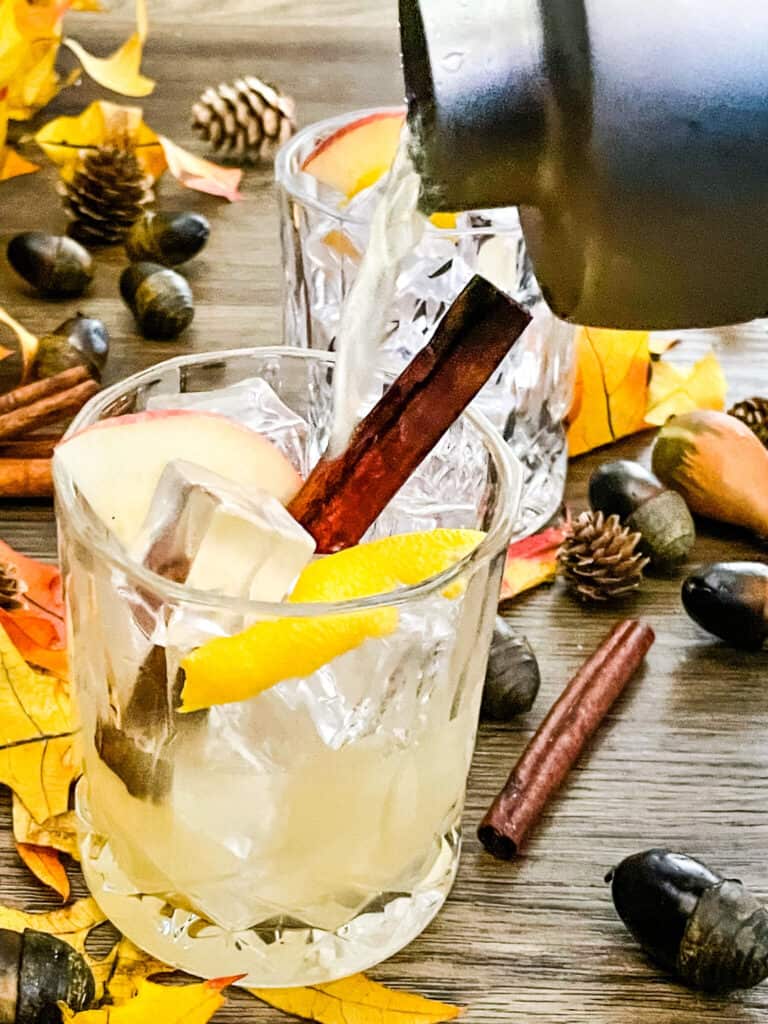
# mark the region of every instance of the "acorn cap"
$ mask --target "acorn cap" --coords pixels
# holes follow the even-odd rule
[[[684,499],[674,491],[661,489],[662,491],[641,504],[629,517],[626,524],[629,529],[641,533],[640,550],[649,557],[656,568],[664,570],[673,568],[686,560],[696,540],[695,524]]]

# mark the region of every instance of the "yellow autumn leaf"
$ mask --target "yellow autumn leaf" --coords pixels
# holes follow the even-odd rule
[[[92,898],[79,899],[68,906],[49,912],[28,912],[0,906],[0,928],[21,932],[28,928],[54,935],[67,942],[82,953],[88,935],[92,929],[105,921],[106,917]]]
[[[22,380],[27,379],[39,347],[39,339],[0,307],[0,323],[4,324],[12,330],[18,339],[22,358]]]
[[[104,8],[100,0],[73,0],[70,10],[84,12],[103,12]]]
[[[131,1000],[118,1006],[111,1006],[74,1013],[65,1006],[61,1006],[64,1024],[151,1024],[205,1024],[226,1001],[220,991],[234,979],[220,979],[186,986],[160,986],[148,981],[141,981],[136,994]]]
[[[47,847],[21,843],[16,843],[16,849],[21,859],[29,869],[43,884],[48,886],[58,893],[65,902],[70,897],[70,883],[65,869],[59,857],[58,852]]]
[[[14,0],[13,5],[16,29],[24,41],[22,58],[17,63],[10,81],[9,101],[10,115],[13,119],[22,120],[28,119],[55,96],[62,87],[55,66],[62,33],[62,18],[69,6],[68,0],[46,0],[33,4],[25,0]]]
[[[12,82],[25,57],[27,50],[27,42],[20,30],[17,23],[15,0],[0,0],[0,87],[4,87]]]
[[[649,332],[580,328],[576,340],[577,369],[573,403],[568,418],[569,425],[568,438],[570,456],[575,456],[609,443],[645,428],[650,361]]]
[[[73,52],[80,62],[85,72],[96,82],[106,88],[124,95],[134,97],[142,97],[150,94],[155,86],[155,82],[140,72],[144,43],[148,32],[146,6],[146,0],[136,0],[136,30],[120,48],[108,57],[102,58],[92,55],[77,41],[68,37],[63,39],[63,44]]]
[[[103,988],[104,994],[109,996],[110,1003],[115,1006],[128,1002],[137,995],[141,982],[157,974],[171,973],[176,969],[155,959],[135,946],[129,939],[123,937],[102,960],[95,961],[91,960],[90,965],[95,979]]]
[[[710,352],[688,371],[682,371],[664,361],[656,362],[653,367],[648,396],[648,407],[645,418],[649,425],[662,426],[670,417],[699,409],[711,409],[719,411],[724,410],[727,385],[721,366],[714,353]]]
[[[65,682],[51,675],[36,672],[30,668],[10,641],[6,632],[0,627],[0,780],[16,793],[34,819],[40,822],[67,811],[70,785],[79,774],[79,759],[72,730],[69,693]]]
[[[125,140],[135,147],[137,157],[146,172],[154,178],[159,177],[167,167],[167,161],[157,135],[144,122],[141,108],[114,104],[104,101],[94,101],[78,116],[62,116],[47,123],[35,134],[35,140],[45,153],[60,169],[62,177],[66,179],[71,177],[80,160],[82,150],[95,148],[113,140]]]
[[[12,825],[14,838],[17,843],[28,844],[45,847],[67,854],[74,859],[79,860],[79,850],[77,836],[77,821],[75,812],[69,810],[51,817],[40,823],[36,822],[17,795],[14,792],[12,800]]]
[[[361,973],[339,981],[303,988],[273,989],[249,989],[251,993],[269,1005],[288,1013],[324,1024],[434,1024],[455,1019],[462,1013],[461,1008],[439,1002],[411,993],[392,990],[371,980]]]

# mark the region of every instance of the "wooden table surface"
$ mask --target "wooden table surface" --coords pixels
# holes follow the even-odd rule
[[[698,855],[768,898],[768,687],[768,655],[731,652],[699,632],[680,610],[679,580],[652,579],[637,598],[613,610],[584,610],[557,586],[521,598],[514,619],[538,652],[544,682],[535,710],[507,728],[481,728],[466,807],[466,842],[458,882],[439,919],[409,948],[371,972],[376,979],[468,1006],[468,1022],[510,1021],[573,1024],[744,1024],[767,1019],[768,986],[724,1000],[690,993],[666,978],[640,954],[614,913],[604,875],[623,856],[654,845],[666,845]],[[240,73],[257,72],[297,96],[302,123],[358,106],[397,101],[401,91],[392,0],[387,5],[339,0],[268,1],[224,0],[218,4],[162,0],[146,51],[145,71],[158,80],[157,90],[143,103],[149,125],[202,152],[188,126],[188,105],[205,86]],[[99,254],[95,285],[86,300],[44,303],[22,288],[0,261],[0,302],[37,334],[50,329],[78,308],[106,320],[113,338],[108,381],[175,353],[278,341],[280,270],[276,208],[269,170],[247,172],[244,203],[232,205],[161,182],[161,204],[195,208],[208,214],[214,227],[209,248],[188,268],[198,310],[193,327],[176,344],[149,343],[138,338],[116,291],[123,258],[119,250]],[[646,616],[659,635],[642,677],[633,683],[543,819],[529,847],[515,865],[497,863],[481,852],[474,827],[547,707],[614,620],[628,614]],[[60,230],[64,225],[50,169],[0,186],[0,241],[27,229]],[[733,399],[768,389],[768,332],[753,326],[718,344]],[[0,536],[33,556],[55,557],[55,531],[50,504],[6,504],[0,511]],[[49,898],[15,858],[7,827],[0,831],[1,901],[25,907],[50,907]],[[68,29],[87,46],[104,54],[123,37],[131,6],[124,0],[112,15],[72,15]],[[760,557],[766,552],[741,533],[702,526],[695,561]],[[236,993],[216,1020],[275,1021],[281,1014]],[[572,462],[567,498],[573,509],[584,508],[585,481],[603,453]],[[76,113],[100,91],[86,84],[59,97],[45,114]],[[647,454],[648,436],[615,446],[610,455]],[[692,359],[707,346],[698,338],[681,351]],[[4,801],[2,825],[9,826],[8,801]]]

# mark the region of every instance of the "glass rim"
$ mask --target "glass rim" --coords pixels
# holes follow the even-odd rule
[[[321,135],[327,136],[351,122],[380,113],[385,114],[406,113],[406,107],[401,105],[390,105],[360,109],[322,119],[302,128],[280,147],[275,157],[274,170],[275,182],[293,198],[325,215],[349,224],[364,225],[369,223],[370,218],[347,214],[343,207],[335,206],[313,194],[305,184],[310,175],[292,166],[294,156],[308,140]],[[468,236],[487,236],[522,233],[522,228],[510,228],[498,225],[455,227],[439,227],[428,221],[426,231],[437,236],[457,239]]]
[[[334,602],[311,602],[299,603],[252,601],[246,598],[235,598],[189,587],[158,575],[131,558],[124,546],[111,534],[92,510],[77,501],[77,491],[71,476],[53,455],[53,474],[57,520],[66,516],[67,526],[90,551],[121,571],[142,588],[170,603],[181,603],[199,608],[232,613],[255,619],[301,618],[345,614],[384,607],[401,607],[444,590],[470,566],[476,567],[496,557],[509,542],[521,497],[522,469],[501,435],[484,415],[468,408],[463,414],[477,431],[492,461],[504,499],[496,503],[489,526],[478,546],[449,568],[421,583],[366,597]],[[79,412],[68,428],[61,443],[98,420],[99,416],[113,401],[170,369],[202,364],[209,361],[256,356],[278,357],[336,364],[335,353],[284,346],[265,346],[181,355],[139,371],[99,392]]]

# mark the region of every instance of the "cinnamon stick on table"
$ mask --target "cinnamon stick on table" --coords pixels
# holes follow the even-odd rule
[[[100,390],[99,384],[91,378],[71,386],[68,379],[63,382],[65,386],[61,388],[62,380],[70,371],[65,372],[40,383],[50,384],[58,379],[57,386],[61,389],[53,392],[48,391],[44,396],[27,404],[21,404],[0,415],[0,441],[14,438],[75,413],[92,397]],[[24,401],[29,393],[28,389],[37,385],[29,385],[14,390],[3,397],[8,401],[17,401],[19,392],[25,392]]]
[[[47,459],[52,457],[56,445],[61,441],[63,433],[39,435],[35,434],[27,438],[12,439],[0,442],[0,459]]]
[[[52,496],[53,490],[51,464],[51,458],[31,459],[1,458],[0,463],[0,498],[43,498]]]
[[[23,406],[29,405],[52,394],[56,394],[92,379],[92,375],[85,366],[75,366],[54,375],[32,383],[20,386],[0,396],[0,415],[7,413]]]
[[[488,852],[499,859],[508,860],[514,858],[552,795],[557,791],[574,763],[608,711],[638,669],[654,640],[652,627],[637,620],[627,620],[618,624],[594,654],[585,662],[555,703],[518,761],[502,791],[496,798],[479,826],[478,837]]]

